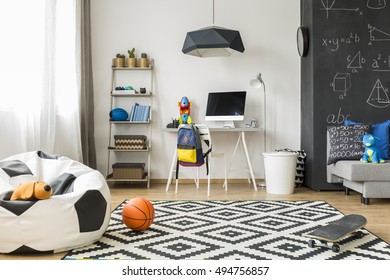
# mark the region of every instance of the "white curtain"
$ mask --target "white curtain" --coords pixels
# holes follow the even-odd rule
[[[0,34],[1,38],[0,53],[0,159],[18,153],[36,150],[40,150],[50,153],[65,155],[76,160],[82,161],[80,134],[79,105],[76,71],[75,45],[76,23],[74,0],[15,0],[0,2]]]

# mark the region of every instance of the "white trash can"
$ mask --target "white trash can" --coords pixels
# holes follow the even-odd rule
[[[266,189],[267,193],[274,194],[292,194],[294,191],[297,159],[298,155],[299,154],[290,152],[277,152],[273,153],[263,153],[265,170],[265,175]]]

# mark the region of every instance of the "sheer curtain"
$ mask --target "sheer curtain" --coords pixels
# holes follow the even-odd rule
[[[0,5],[0,24],[2,40],[0,47],[0,158],[18,153],[35,150],[39,150],[68,156],[76,160],[82,161],[82,153],[80,135],[79,95],[76,72],[76,51],[75,47],[76,27],[75,1],[67,0],[15,0],[11,1],[2,1]]]

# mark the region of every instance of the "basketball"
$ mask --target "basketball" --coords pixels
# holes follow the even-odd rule
[[[135,197],[128,201],[124,206],[122,212],[122,219],[125,225],[135,231],[142,231],[148,229],[153,222],[155,215],[155,211],[153,206],[150,201],[144,198],[139,197]]]

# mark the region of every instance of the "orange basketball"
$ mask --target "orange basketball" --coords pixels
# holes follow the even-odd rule
[[[139,197],[135,197],[128,201],[124,206],[122,212],[122,219],[124,224],[135,231],[142,231],[148,229],[153,222],[155,215],[155,211],[153,205],[147,199]]]

